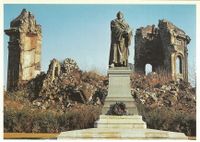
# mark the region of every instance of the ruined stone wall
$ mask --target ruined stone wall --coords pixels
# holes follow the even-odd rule
[[[137,29],[135,39],[135,70],[136,72],[145,73],[145,65],[147,64],[151,64],[152,66],[152,70],[155,71],[162,66],[163,66],[163,52],[162,45],[158,31],[158,29],[153,26],[148,26],[144,28]]]
[[[186,35],[184,31],[174,25],[170,22],[166,20],[159,20],[159,22],[158,27],[155,27],[155,25],[144,27],[137,29],[135,37],[135,70],[136,72],[145,73],[145,65],[147,64],[151,64],[152,66],[152,71],[154,72],[165,71],[170,74],[173,80],[179,80],[179,79],[183,80],[188,81],[188,61],[187,57],[188,55],[187,44],[189,44],[190,40],[189,36]],[[179,68],[176,62],[179,60]]]
[[[48,78],[50,78],[51,82],[54,81],[55,78],[60,75],[61,71],[61,64],[60,66],[61,63],[57,60],[54,58],[51,62],[49,66],[49,68],[47,74]]]
[[[8,60],[8,64],[7,85],[7,89],[10,90],[16,87],[21,84],[22,84],[35,77],[36,77],[36,75],[40,73],[41,65],[40,66],[41,54],[41,38],[42,40],[41,31],[41,26],[37,24],[34,16],[29,12],[24,9],[23,9],[21,13],[18,17],[11,21],[10,28],[10,29],[5,30],[5,32],[10,38],[9,37],[8,47],[9,53]]]

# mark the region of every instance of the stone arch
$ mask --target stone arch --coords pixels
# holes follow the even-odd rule
[[[185,72],[186,74],[185,69],[185,61],[184,56],[180,53],[176,53],[174,57],[173,63],[174,65],[174,74],[175,80],[179,81],[180,80],[184,80],[185,76]]]

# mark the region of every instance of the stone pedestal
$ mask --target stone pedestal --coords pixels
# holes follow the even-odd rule
[[[146,123],[142,120],[142,116],[139,116],[138,113],[137,108],[134,102],[134,99],[131,94],[130,78],[131,70],[127,67],[113,67],[115,68],[111,68],[108,70],[109,80],[108,94],[105,100],[104,105],[102,111],[102,115],[100,115],[100,117],[98,121],[96,121],[94,126],[97,128],[118,129],[145,129],[146,127]],[[121,102],[125,104],[129,115],[117,116],[110,115],[106,115],[111,105],[118,103],[116,102]]]
[[[111,68],[108,70],[109,80],[108,94],[105,100],[103,109],[102,110],[102,114],[107,114],[108,111],[110,107],[110,105],[114,104],[117,102],[122,102],[126,105],[128,112],[128,114],[133,115],[137,115],[138,113],[134,100],[131,94],[130,79],[130,75],[131,71],[129,68],[125,67],[113,67],[115,68]]]

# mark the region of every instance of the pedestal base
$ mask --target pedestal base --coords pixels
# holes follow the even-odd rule
[[[142,120],[142,116],[136,115],[119,116],[107,115],[100,115],[100,116],[99,120],[95,122],[95,127],[100,128],[115,128],[120,129],[118,128],[122,129],[125,128],[125,129],[129,128],[130,129],[145,129],[146,127],[146,123]]]
[[[92,129],[77,130],[73,131],[63,132],[58,136],[58,139],[144,139],[142,140],[151,139],[188,139],[183,133],[179,133],[175,132],[164,131],[149,129],[126,129],[104,128],[90,128]]]

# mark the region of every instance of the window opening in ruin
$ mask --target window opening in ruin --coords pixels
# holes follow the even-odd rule
[[[176,61],[176,73],[178,74],[182,74],[182,64],[181,57],[179,56],[177,56]]]
[[[150,64],[146,64],[145,67],[145,75],[147,75],[152,72],[152,65]]]
[[[55,75],[55,77],[58,76],[58,67],[55,67],[54,77]]]

